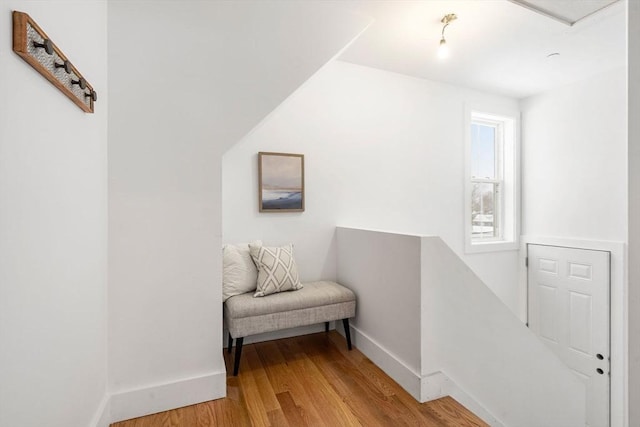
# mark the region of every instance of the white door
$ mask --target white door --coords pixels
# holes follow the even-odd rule
[[[610,357],[609,324],[610,252],[528,244],[528,317],[529,327],[586,383],[587,425],[591,427],[609,427],[609,363]]]

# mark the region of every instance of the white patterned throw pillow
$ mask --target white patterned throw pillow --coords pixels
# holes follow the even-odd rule
[[[290,244],[282,247],[267,247],[256,244],[249,244],[251,256],[258,269],[257,288],[254,297],[260,297],[275,293],[286,291],[297,290],[302,288],[299,278],[297,267],[293,255],[293,245]]]

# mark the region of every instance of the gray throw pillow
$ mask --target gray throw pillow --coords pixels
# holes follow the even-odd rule
[[[299,278],[298,271],[293,255],[293,245],[291,244],[281,247],[268,247],[257,244],[250,244],[249,247],[251,256],[258,270],[257,285],[256,291],[253,297],[260,297],[280,292],[286,291],[297,290],[302,288]]]

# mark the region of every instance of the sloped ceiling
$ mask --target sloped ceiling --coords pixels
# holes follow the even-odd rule
[[[518,98],[522,98],[585,78],[626,64],[626,23],[624,2],[619,1],[570,26],[506,0],[444,0],[400,1],[356,1],[343,3],[343,7],[374,17],[375,21],[360,38],[340,56],[341,60],[422,78],[450,83]],[[459,18],[446,29],[446,38],[451,51],[450,57],[445,60],[438,60],[437,53],[442,26],[440,19],[447,13],[456,13]]]
[[[213,47],[212,54],[228,59],[226,66],[211,69],[211,78],[219,82],[215,88],[215,97],[225,101],[216,103],[225,107],[219,111],[220,129],[225,129],[226,135],[221,135],[227,147],[234,144],[323,66],[337,55],[372,22],[372,18],[354,11],[341,9],[321,1],[307,2],[274,1],[270,2],[256,0],[237,2],[211,2],[210,10]]]

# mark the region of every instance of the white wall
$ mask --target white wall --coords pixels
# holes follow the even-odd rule
[[[611,251],[611,418],[613,426],[625,425],[626,306],[627,302],[625,276],[626,266],[624,245],[627,241],[627,114],[625,69],[616,69],[585,81],[526,99],[522,101],[523,227],[524,241],[528,243],[549,244]],[[526,273],[523,268],[521,284],[522,299],[526,302]]]
[[[34,1],[0,0],[0,383],[0,426],[43,426],[62,427],[96,425],[103,413],[107,392],[107,325],[106,310],[107,246],[107,45],[107,11],[105,1]],[[85,113],[12,51],[12,9],[26,12],[42,27],[99,93],[94,115]]]
[[[640,402],[640,119],[640,54],[640,2],[628,0],[628,23],[629,27],[628,52],[629,59],[628,66],[628,115],[630,119],[628,125],[628,148],[629,156],[628,160],[629,210],[629,233],[628,237],[629,249],[628,255],[629,259],[628,320],[629,351],[628,402]],[[640,405],[628,405],[629,411],[629,426],[640,425]]]
[[[626,159],[626,86],[624,69],[617,69],[588,80],[523,100],[522,105],[523,219],[523,234],[597,240],[625,241],[627,230],[626,212],[627,208]]]
[[[237,141],[319,68],[328,61],[368,25],[369,19],[338,14],[321,2],[227,2],[175,1],[155,2],[151,8],[148,1],[109,2],[109,69],[111,106],[109,113],[109,355],[112,421],[120,420],[225,396],[226,378],[222,352],[221,228],[221,158],[223,150]]]
[[[478,278],[440,238],[339,227],[337,231],[338,249],[338,280],[356,292],[358,304],[353,325],[355,345],[421,402],[450,394],[492,425],[531,427],[548,426],[585,426],[585,389],[581,382]]]
[[[223,155],[223,240],[229,243],[261,238],[270,245],[293,241],[303,280],[334,278],[336,274],[335,225],[346,225],[439,235],[461,256],[464,246],[464,190],[464,108],[466,103],[492,110],[517,109],[517,101],[343,62],[337,61],[327,66],[274,112],[262,125]],[[257,203],[257,155],[259,151],[303,153],[305,157],[306,212],[297,214],[259,214]],[[517,251],[462,256],[465,260],[503,301],[515,311],[517,307]]]
[[[369,231],[339,227],[336,232],[338,265],[337,272],[337,280],[355,293],[357,299],[356,316],[350,322],[355,332],[354,344],[415,398],[421,402],[421,380],[422,376],[421,347],[422,340],[421,331],[421,261],[421,242],[418,236],[382,232],[374,233]]]
[[[585,389],[583,383],[546,345],[495,298],[472,271],[438,237],[424,237],[422,241],[422,295],[423,307],[422,326],[423,372],[443,371],[456,385],[506,426],[585,426]]]

